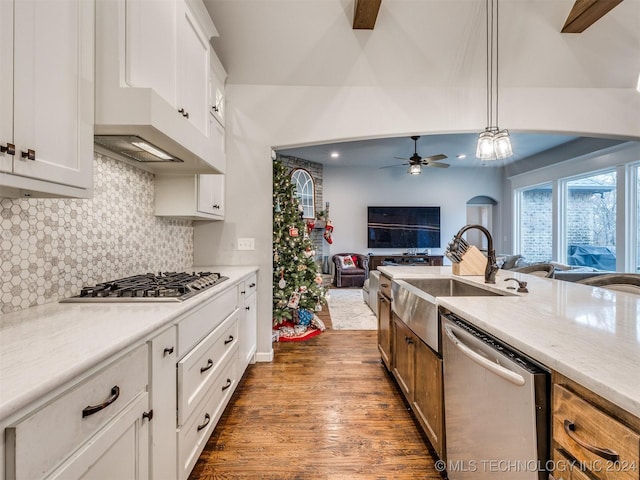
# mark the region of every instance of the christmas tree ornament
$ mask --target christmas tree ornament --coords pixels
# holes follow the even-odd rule
[[[284,278],[284,269],[282,269],[281,272],[281,277],[278,283],[278,285],[280,289],[284,289],[285,288],[287,283],[285,279]]]
[[[278,213],[282,212],[281,211],[280,201],[278,197],[278,199],[275,207],[275,212]]]
[[[289,230],[289,235],[294,238],[297,237],[298,237],[299,233],[298,228],[294,227],[291,227]]]
[[[303,294],[306,293],[308,289],[306,285],[303,285],[299,287],[300,294],[301,293]]]
[[[319,274],[318,273],[314,279],[314,281],[317,285],[321,285],[323,283],[323,279],[321,275]]]
[[[290,297],[287,306],[294,309],[298,307],[300,299],[300,294],[297,292],[293,292]]]

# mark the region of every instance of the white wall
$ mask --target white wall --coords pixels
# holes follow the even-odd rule
[[[464,132],[477,131],[485,127],[485,101],[483,88],[359,87],[323,87],[228,85],[227,90],[227,189],[225,222],[194,225],[194,259],[196,263],[257,265],[261,268],[258,299],[258,359],[267,360],[272,356],[271,334],[272,212],[271,147],[281,147],[346,139],[409,135],[413,133]],[[598,135],[640,137],[639,109],[640,97],[632,88],[622,89],[523,88],[501,91],[501,126],[514,130],[541,132],[571,132]],[[483,186],[485,178],[470,177],[464,186],[459,186],[454,169],[448,169],[445,174],[448,180],[433,186],[446,203],[443,241],[465,222],[465,201],[478,194],[493,196],[502,191],[496,183],[488,193]],[[349,228],[338,212],[341,201],[325,190],[326,200],[332,202],[332,214],[336,222],[336,236]],[[235,248],[237,236],[256,238],[256,252],[237,252]],[[377,181],[370,186],[352,186],[365,192],[373,188],[383,190],[383,182]],[[425,187],[414,195],[431,195]],[[456,210],[457,192],[463,195]],[[508,218],[508,213],[503,211],[496,218]]]
[[[400,253],[402,249],[367,249],[367,206],[441,206],[441,248],[432,250],[433,254],[443,254],[448,243],[459,229],[466,224],[466,201],[478,195],[485,195],[494,198],[500,207],[502,195],[502,178],[500,169],[488,168],[477,168],[473,169],[455,168],[443,169],[425,168],[421,175],[414,176],[407,174],[405,168],[379,169],[353,168],[324,166],[324,200],[330,202],[330,216],[334,226],[333,243],[330,247],[330,255],[341,252],[376,253]]]

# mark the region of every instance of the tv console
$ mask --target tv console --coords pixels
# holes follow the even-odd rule
[[[391,254],[389,255],[369,255],[369,270],[372,271],[385,262],[389,264],[396,264],[404,266],[414,265],[417,266],[443,266],[443,256],[439,255],[417,255]]]

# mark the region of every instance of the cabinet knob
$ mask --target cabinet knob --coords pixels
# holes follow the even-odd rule
[[[250,307],[248,306],[244,308],[246,309],[245,310],[249,311],[250,309]]]
[[[183,117],[188,118],[189,118],[189,114],[185,109],[181,107],[178,111]]]
[[[211,107],[214,112],[218,112],[219,110],[218,106],[216,105],[214,105]]]
[[[15,145],[11,143],[7,142],[5,147],[0,145],[0,152],[2,153],[6,153],[13,156],[15,155]]]
[[[152,409],[148,412],[143,412],[142,417],[144,421],[145,418],[151,421],[153,417],[153,409]]]
[[[35,161],[36,159],[36,154],[35,150],[31,149],[26,150],[28,151],[21,151],[21,156],[22,158]]]
[[[251,288],[255,287],[257,285],[254,283],[252,283],[248,286]]]
[[[215,204],[211,206],[213,207],[212,208],[216,209],[220,209],[220,205],[219,204]]]

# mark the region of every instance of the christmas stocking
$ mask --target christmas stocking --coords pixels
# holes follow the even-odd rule
[[[324,239],[330,244],[334,243],[333,242],[332,237],[332,233],[334,228],[330,221],[328,219],[326,225],[323,235]]]

